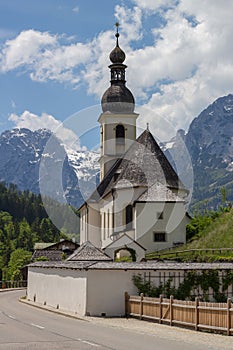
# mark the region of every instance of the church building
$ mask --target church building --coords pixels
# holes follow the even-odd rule
[[[121,250],[127,250],[132,255],[133,259],[139,261],[148,253],[181,244],[186,242],[186,226],[189,221],[185,208],[188,192],[162,151],[149,130],[149,125],[137,139],[136,136],[136,121],[139,115],[135,111],[135,102],[132,92],[126,87],[125,72],[127,67],[124,63],[126,57],[124,52],[119,45],[119,34],[117,29],[116,38],[116,46],[110,54],[111,85],[103,95],[101,102],[102,112],[98,120],[100,124],[100,183],[96,189],[89,198],[80,208],[80,245],[88,241],[96,247],[101,249],[114,260]]]

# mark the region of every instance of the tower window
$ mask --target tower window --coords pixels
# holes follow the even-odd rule
[[[132,205],[128,205],[126,208],[126,229],[132,229],[133,213],[133,209]]]
[[[120,124],[116,126],[116,143],[119,144],[124,144],[125,142],[125,129],[123,125]]]

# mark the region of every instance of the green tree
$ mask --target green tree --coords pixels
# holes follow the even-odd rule
[[[11,253],[10,260],[8,265],[7,274],[7,278],[10,280],[21,280],[22,278],[21,268],[22,268],[30,262],[32,254],[28,251],[25,250],[21,248],[19,248],[17,249]]]
[[[19,234],[16,240],[16,248],[22,248],[26,250],[32,251],[34,246],[34,244],[37,239],[36,235],[33,233],[27,221],[25,219],[19,223]]]

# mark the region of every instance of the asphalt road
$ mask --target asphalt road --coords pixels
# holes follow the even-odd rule
[[[102,350],[106,349],[117,350],[145,350],[149,349],[158,350],[190,350],[219,349],[211,347],[207,343],[205,348],[202,343],[191,343],[176,339],[156,334],[156,324],[154,334],[149,334],[135,330],[119,327],[113,327],[107,324],[103,324],[70,318],[33,307],[19,302],[18,299],[25,292],[21,291],[8,292],[0,293],[0,349],[15,349],[19,350],[24,349],[31,350],[70,349],[91,350],[95,349]]]

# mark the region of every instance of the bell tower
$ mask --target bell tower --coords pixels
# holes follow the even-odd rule
[[[101,103],[102,107],[102,112],[98,120],[100,124],[100,142],[101,146],[100,167],[100,180],[102,180],[108,171],[117,159],[122,157],[129,147],[136,139],[136,120],[139,115],[134,112],[135,104],[134,98],[130,90],[126,87],[125,70],[128,67],[123,63],[126,57],[124,52],[119,45],[119,33],[118,31],[119,23],[116,23],[117,32],[116,33],[116,47],[111,52],[109,56],[111,63],[109,67],[111,72],[110,87],[105,92],[102,97]]]

